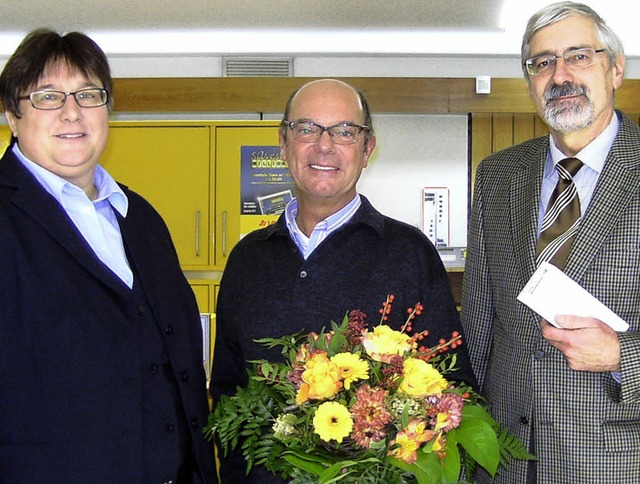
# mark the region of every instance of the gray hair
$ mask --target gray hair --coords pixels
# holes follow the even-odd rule
[[[521,49],[521,64],[525,79],[529,82],[529,75],[526,68],[525,62],[531,55],[531,41],[533,37],[540,29],[565,19],[570,16],[576,15],[586,17],[594,21],[597,31],[598,37],[607,56],[611,66],[620,55],[624,56],[624,51],[622,43],[620,39],[598,14],[592,9],[586,5],[569,1],[562,1],[543,8],[533,15],[528,21],[523,38]]]

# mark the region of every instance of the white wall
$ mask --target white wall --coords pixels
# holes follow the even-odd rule
[[[467,117],[463,115],[427,115],[419,116],[397,115],[380,115],[372,117],[378,140],[378,145],[358,184],[359,191],[369,198],[373,205],[385,214],[403,221],[422,229],[422,188],[427,187],[445,187],[449,188],[450,212],[450,246],[466,246],[468,195],[467,152]]]

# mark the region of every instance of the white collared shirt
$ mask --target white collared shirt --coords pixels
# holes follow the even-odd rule
[[[98,198],[92,202],[83,190],[30,160],[21,152],[17,143],[13,147],[13,152],[24,166],[37,180],[60,204],[98,258],[130,288],[133,286],[133,274],[127,259],[119,226],[114,209],[125,218],[128,210],[128,199],[112,177],[100,166],[96,165],[94,177],[94,183],[98,191]]]
[[[329,235],[349,221],[357,211],[361,204],[360,194],[356,194],[353,200],[339,211],[317,224],[313,230],[310,237],[307,237],[300,229],[296,221],[298,210],[297,198],[292,199],[287,205],[285,209],[285,221],[291,237],[301,252],[305,260]]]

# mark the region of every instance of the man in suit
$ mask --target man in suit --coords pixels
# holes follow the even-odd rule
[[[518,460],[499,472],[496,482],[525,483],[640,482],[640,200],[640,129],[627,117],[614,109],[614,97],[623,80],[625,61],[621,41],[595,12],[581,3],[561,2],[542,9],[529,20],[522,44],[522,62],[531,97],[538,112],[550,127],[550,136],[534,139],[490,156],[482,162],[477,171],[463,290],[462,318],[472,362],[482,390],[490,403],[492,415],[530,446],[540,461],[534,464]],[[617,333],[596,318],[560,314],[555,320],[563,329],[556,328],[515,299],[536,269],[536,246],[548,203],[559,176],[554,165],[567,156],[580,159],[583,165],[573,178],[582,214],[565,263],[559,263],[565,273],[601,300],[630,325],[629,332]]]
[[[97,164],[107,141],[109,112],[113,104],[112,81],[106,56],[90,38],[76,31],[63,36],[42,28],[28,35],[9,59],[0,77],[0,96],[13,140],[0,162],[0,459],[0,481],[10,483],[187,483],[216,482],[212,447],[204,441],[201,430],[208,414],[204,368],[202,362],[202,336],[195,298],[181,271],[168,230],[157,212],[141,196],[118,184]]]

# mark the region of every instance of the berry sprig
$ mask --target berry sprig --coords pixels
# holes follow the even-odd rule
[[[394,295],[390,294],[382,304],[382,307],[378,310],[381,315],[380,324],[382,324],[388,320],[388,314],[390,314],[392,307],[392,303],[395,298]]]
[[[429,348],[422,346],[418,348],[418,358],[428,361],[435,356],[439,354],[445,353],[451,349],[455,349],[463,343],[462,337],[458,331],[454,331],[451,337],[448,341],[442,337],[436,346]]]

